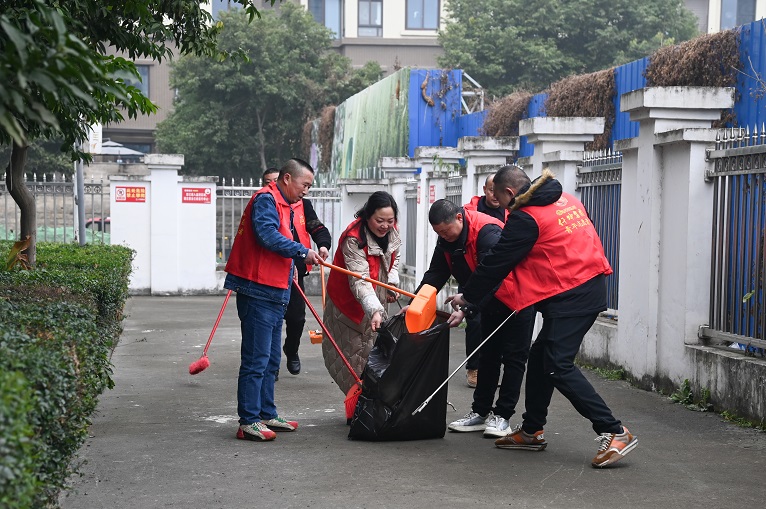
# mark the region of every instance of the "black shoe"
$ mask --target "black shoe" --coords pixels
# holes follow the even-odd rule
[[[279,380],[279,370],[277,370],[275,374],[275,382]]]
[[[289,372],[293,375],[298,375],[301,369],[301,365],[300,360],[298,354],[287,357],[286,365]]]

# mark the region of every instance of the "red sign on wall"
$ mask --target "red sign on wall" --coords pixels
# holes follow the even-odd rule
[[[435,185],[430,185],[429,188],[429,203],[432,204],[435,202]]]
[[[146,202],[146,187],[121,186],[115,187],[115,202]]]
[[[211,204],[211,196],[212,196],[210,188],[182,188],[182,203],[190,203]]]

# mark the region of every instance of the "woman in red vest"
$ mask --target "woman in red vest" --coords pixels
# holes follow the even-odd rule
[[[387,303],[394,302],[396,296],[385,289],[351,276],[347,276],[337,271],[331,271],[328,281],[327,296],[323,320],[354,370],[360,375],[364,367],[373,344],[374,333],[387,316]],[[396,226],[398,213],[398,207],[391,195],[382,190],[372,194],[362,208],[355,214],[356,218],[341,235],[334,258],[334,264],[379,281],[393,285],[399,285],[399,250],[401,242]],[[322,349],[326,367],[342,392],[347,393],[354,384],[354,380],[336,351],[328,342],[322,342]]]

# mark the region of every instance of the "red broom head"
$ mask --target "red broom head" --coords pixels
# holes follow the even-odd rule
[[[357,383],[349,390],[344,401],[347,421],[349,421],[353,418],[359,397],[362,391],[361,385]]]
[[[199,373],[206,369],[210,364],[209,360],[207,356],[203,354],[198,360],[190,364],[189,371],[190,375],[194,375]]]

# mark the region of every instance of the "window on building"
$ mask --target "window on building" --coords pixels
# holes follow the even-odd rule
[[[755,17],[755,8],[756,0],[721,0],[721,30],[727,30],[754,21]]]
[[[358,35],[361,37],[382,37],[382,0],[359,0],[359,18]]]
[[[139,89],[145,97],[150,98],[149,91],[150,90],[149,83],[150,65],[136,65],[136,68],[140,77],[140,81],[132,77],[125,79],[125,83],[133,86]]]
[[[334,38],[341,38],[341,24],[342,0],[308,0],[308,10],[313,16],[316,21],[333,31]]]
[[[406,9],[406,28],[412,30],[436,30],[439,26],[439,14],[440,0],[407,0]]]

